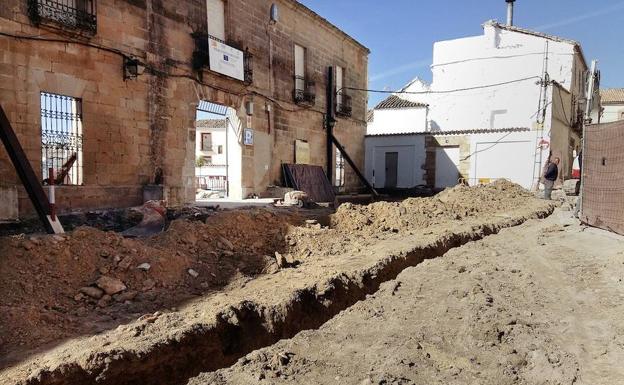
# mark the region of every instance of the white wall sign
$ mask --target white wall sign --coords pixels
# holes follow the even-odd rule
[[[244,52],[234,48],[213,39],[209,39],[209,58],[210,70],[239,80],[244,81]]]
[[[244,131],[244,145],[248,145],[249,146],[253,145],[253,135],[254,137],[253,129],[246,128]]]

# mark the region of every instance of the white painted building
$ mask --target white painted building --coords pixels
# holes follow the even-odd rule
[[[417,79],[409,84],[395,97],[428,106],[425,125],[418,119],[412,119],[407,128],[392,122],[405,120],[405,111],[390,112],[395,117],[384,117],[383,122],[376,122],[379,111],[375,109],[367,140],[380,141],[380,135],[395,135],[397,125],[403,134],[410,131],[416,135],[425,132],[425,163],[410,165],[415,169],[424,169],[425,177],[420,182],[440,188],[448,186],[450,180],[476,184],[499,178],[507,178],[528,188],[533,186],[550,154],[561,158],[561,176],[566,177],[571,171],[572,153],[580,144],[582,104],[588,69],[580,44],[574,41],[489,21],[482,26],[485,32],[481,35],[434,43],[432,66],[433,80],[429,85]],[[539,83],[543,76],[545,65],[551,82],[546,90],[546,108],[540,108],[543,89]],[[366,173],[377,177],[385,171],[376,167]],[[538,151],[538,144],[544,151]]]
[[[196,125],[196,169],[195,174],[198,189],[220,191],[225,193],[227,189],[228,164],[226,131],[227,125],[227,120],[225,119],[213,119],[197,120]]]
[[[593,123],[608,123],[620,120],[624,120],[624,88],[613,88],[609,89],[604,89],[600,90],[601,104],[601,109],[599,119],[597,113],[593,113],[592,120]]]

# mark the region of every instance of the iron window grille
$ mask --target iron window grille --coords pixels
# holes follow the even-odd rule
[[[339,149],[336,149],[335,170],[335,181],[334,186],[339,188],[344,187],[345,183],[345,160],[342,154]]]
[[[339,93],[339,98],[337,98],[336,114],[344,117],[348,117],[352,116],[352,100],[351,96],[346,94],[344,90],[340,90]]]
[[[28,0],[29,11],[31,20],[36,24],[47,23],[52,23],[70,29],[84,31],[90,34],[95,34],[97,30],[96,0]]]
[[[83,137],[82,114],[82,100],[68,96],[41,92],[41,133],[42,155],[41,161],[43,180],[44,184],[49,184],[49,169],[53,168],[55,177],[55,184],[64,185],[83,185]]]
[[[315,82],[311,81],[307,81],[305,77],[299,76],[294,76],[294,88],[293,95],[294,101],[298,104],[314,105],[316,100],[316,86]]]
[[[192,36],[195,42],[195,49],[193,53],[192,64],[194,70],[199,71],[205,67],[209,67],[210,63],[209,48],[209,41],[214,40],[243,52],[244,78],[244,83],[248,85],[253,84],[253,56],[248,49],[243,50],[239,45],[226,42],[216,37],[204,33],[196,32],[192,34]]]

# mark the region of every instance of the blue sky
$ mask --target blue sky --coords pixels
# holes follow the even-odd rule
[[[304,4],[339,27],[369,48],[371,52],[369,59],[369,87],[375,89],[398,89],[416,76],[431,81],[430,66],[433,42],[437,41],[482,34],[481,23],[493,18],[504,22],[506,18],[506,4],[504,0],[384,0],[299,0]],[[517,0],[515,10],[515,25],[579,41],[582,45],[587,60],[598,59],[602,75],[602,87],[624,87],[624,0]],[[373,106],[385,96],[371,93],[369,105]]]

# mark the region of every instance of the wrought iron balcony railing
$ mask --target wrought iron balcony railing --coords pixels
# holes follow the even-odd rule
[[[311,81],[307,81],[305,77],[299,76],[295,76],[294,79],[295,86],[293,94],[294,101],[298,104],[314,105],[316,100],[316,86],[315,82]]]
[[[52,24],[58,27],[82,31],[91,34],[95,34],[97,30],[96,0],[28,0],[29,15],[33,23],[38,24]]]
[[[196,32],[191,35],[195,41],[195,50],[193,54],[192,65],[194,70],[198,71],[205,67],[210,68],[210,63],[209,44],[210,40],[214,40],[243,52],[244,72],[244,83],[248,85],[253,84],[253,56],[248,49],[243,50],[239,45],[227,42],[224,41],[216,37],[203,33]]]
[[[352,100],[351,96],[346,94],[344,90],[340,91],[337,99],[336,110],[336,114],[344,117],[348,117],[352,116]]]

